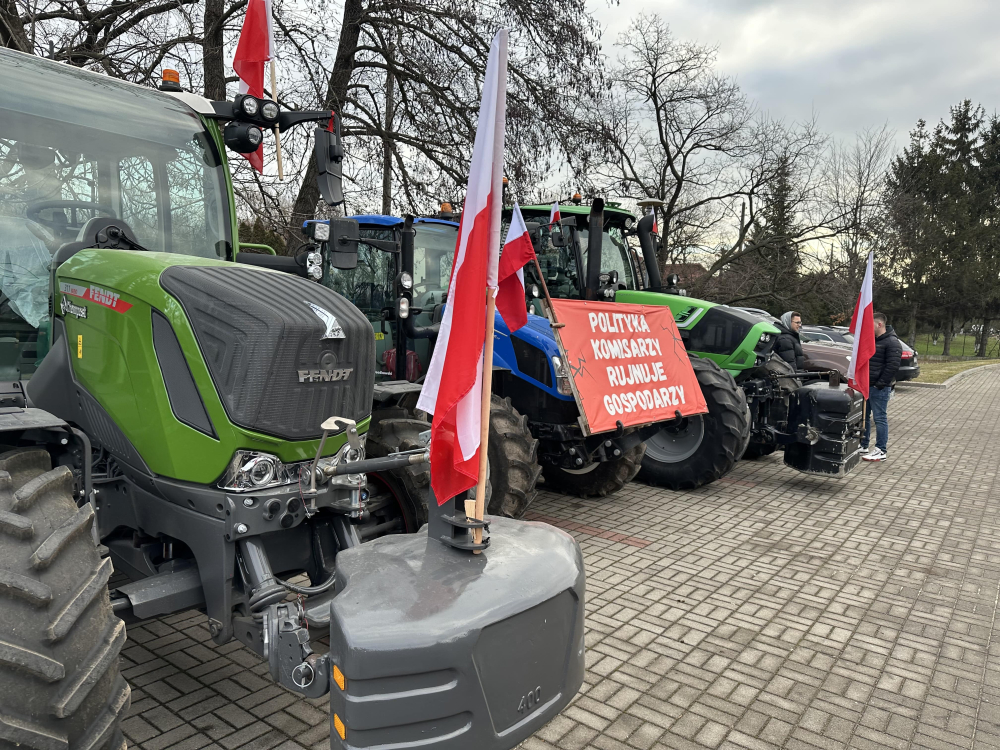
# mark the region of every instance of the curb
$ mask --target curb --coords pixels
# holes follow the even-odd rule
[[[990,365],[984,365],[967,369],[957,374],[946,380],[944,385],[950,385],[963,378],[973,373],[986,370],[991,370],[1000,368],[1000,364],[992,364]]]
[[[939,389],[947,388],[963,378],[977,372],[985,370],[990,370],[1000,368],[1000,363],[984,365],[967,369],[956,374],[947,379],[944,383],[929,383],[910,381],[896,382],[897,387],[909,387]]]

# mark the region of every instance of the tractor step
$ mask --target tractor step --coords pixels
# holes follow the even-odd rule
[[[570,535],[545,524],[490,518],[491,545],[476,556],[429,538],[426,527],[415,535],[391,535],[340,553],[337,559],[337,594],[330,604],[331,748],[418,747],[433,750],[497,750],[515,747],[563,709],[581,687],[584,670],[584,568],[580,548]],[[453,511],[449,502],[438,513]]]

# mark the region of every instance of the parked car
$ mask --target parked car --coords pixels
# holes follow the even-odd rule
[[[816,340],[821,341],[828,341],[836,343],[853,344],[853,336],[848,327],[844,326],[808,325],[803,325],[801,331],[807,333]]]
[[[906,381],[918,379],[920,373],[920,369],[917,356],[918,352],[900,339],[902,350],[902,363],[896,375],[896,381]]]
[[[838,369],[846,377],[853,345],[853,336],[846,327],[820,326],[804,326],[800,332],[803,350],[807,357],[807,370]],[[920,372],[917,351],[901,340],[902,361],[895,378],[897,382],[918,379]],[[840,337],[844,341],[838,341],[836,337]]]

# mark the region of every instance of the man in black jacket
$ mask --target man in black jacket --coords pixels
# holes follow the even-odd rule
[[[805,365],[805,358],[801,346],[799,331],[802,325],[801,314],[795,311],[788,311],[781,316],[780,323],[775,324],[780,332],[776,340],[773,352],[797,370],[803,370]]]
[[[869,398],[867,402],[865,420],[865,430],[861,445],[862,449],[868,449],[872,417],[876,427],[876,447],[861,458],[866,461],[882,461],[886,459],[888,428],[887,408],[896,373],[901,363],[902,347],[891,326],[887,326],[887,317],[882,313],[874,312],[875,352],[869,361]]]

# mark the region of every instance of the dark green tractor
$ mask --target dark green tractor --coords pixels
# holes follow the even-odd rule
[[[639,479],[674,489],[691,489],[725,476],[740,458],[755,458],[784,448],[784,463],[802,472],[843,477],[860,462],[861,395],[841,384],[837,375],[797,372],[770,354],[779,330],[766,320],[738,309],[681,295],[675,285],[663,286],[660,276],[652,214],[638,219],[617,205],[596,199],[591,206],[570,203],[561,206],[562,222],[549,225],[550,206],[539,205],[522,207],[551,296],[560,298],[612,300],[623,303],[668,306],[672,311],[709,408],[709,414],[671,421],[647,439]],[[526,266],[526,281],[538,283],[536,270]],[[529,298],[528,303],[538,306],[540,301]]]
[[[117,666],[127,623],[199,608],[217,645],[237,638],[265,660],[275,681],[310,698],[330,693],[332,747],[512,748],[553,717],[583,682],[583,566],[579,548],[569,535],[541,524],[465,518],[461,496],[439,504],[427,488],[412,489],[406,471],[427,466],[427,439],[380,405],[398,397],[375,386],[375,342],[366,315],[332,290],[285,273],[332,245],[340,268],[357,264],[357,224],[341,220],[298,259],[246,253],[237,240],[236,212],[226,151],[254,151],[270,128],[331,122],[332,112],[288,111],[248,96],[226,103],[136,86],[0,48],[0,584],[0,745],[41,750],[120,750],[130,691]],[[320,190],[328,204],[339,203],[342,148],[337,131],[317,126],[314,136]],[[395,449],[368,439],[376,430],[397,435]],[[329,651],[313,652],[317,634],[329,634]],[[485,526],[490,534],[478,544],[469,529]]]

